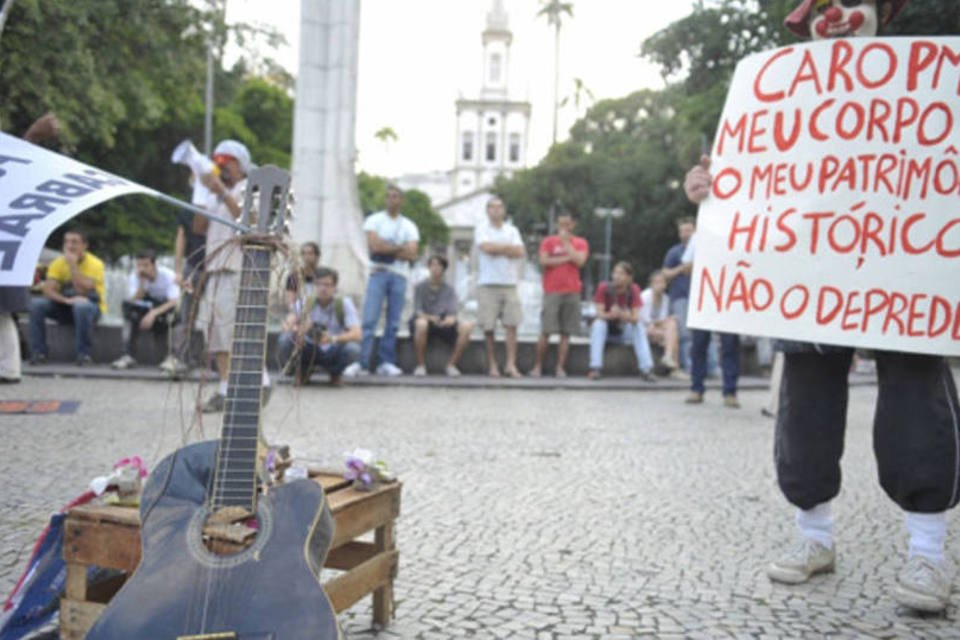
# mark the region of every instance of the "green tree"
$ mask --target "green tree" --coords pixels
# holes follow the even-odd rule
[[[0,120],[8,130],[21,131],[39,114],[52,109],[64,127],[58,150],[82,161],[178,197],[187,196],[187,169],[170,163],[170,152],[183,138],[201,139],[207,35],[213,16],[189,0],[18,0],[10,13],[0,46],[0,91],[5,96],[0,108]],[[292,102],[284,87],[251,77],[243,61],[228,70],[217,69],[217,101],[214,132],[218,138],[234,137],[248,144],[256,163],[272,162],[289,168]],[[104,204],[80,215],[74,223],[88,232],[94,252],[110,260],[147,246],[170,251],[174,235],[175,208],[147,197],[125,197]],[[49,243],[57,247],[62,230]]]
[[[404,190],[404,200],[401,212],[417,225],[420,236],[419,251],[422,256],[432,246],[444,246],[449,240],[449,228],[443,219],[433,208],[429,196],[421,191],[414,189]],[[386,178],[370,175],[362,171],[357,177],[358,195],[365,216],[384,208],[388,182]]]

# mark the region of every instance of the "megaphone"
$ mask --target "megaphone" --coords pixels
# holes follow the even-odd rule
[[[174,149],[171,155],[171,162],[177,164],[183,164],[189,167],[194,174],[192,204],[202,205],[206,204],[210,194],[209,190],[202,184],[201,176],[209,174],[219,175],[219,169],[212,160],[197,150],[190,139],[185,139]]]

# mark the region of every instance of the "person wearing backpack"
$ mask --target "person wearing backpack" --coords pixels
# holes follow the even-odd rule
[[[358,361],[360,354],[361,326],[357,309],[350,298],[337,296],[338,273],[333,269],[321,267],[316,271],[315,284],[315,294],[300,298],[295,301],[291,312],[284,321],[282,334],[278,337],[278,355],[282,366],[294,375],[294,381],[298,386],[307,384],[314,367],[321,367],[329,373],[331,386],[341,386],[343,371],[351,364]]]
[[[613,268],[610,282],[604,282],[599,285],[594,296],[596,307],[596,316],[591,325],[589,379],[596,379],[600,377],[603,365],[604,348],[607,343],[628,344],[633,346],[636,356],[641,379],[648,382],[656,382],[652,373],[654,363],[645,329],[640,317],[641,303],[641,291],[634,281],[634,269],[627,261],[620,261]]]

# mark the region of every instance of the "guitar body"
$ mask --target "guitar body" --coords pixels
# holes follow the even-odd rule
[[[301,480],[273,488],[257,502],[258,534],[252,545],[236,555],[217,556],[206,549],[200,535],[207,513],[205,499],[217,453],[217,441],[189,445],[164,459],[148,479],[141,504],[142,559],[134,574],[116,595],[86,637],[91,640],[145,639],[160,640],[233,632],[238,640],[335,640],[340,637],[336,616],[318,578],[335,527],[321,487],[313,481]]]

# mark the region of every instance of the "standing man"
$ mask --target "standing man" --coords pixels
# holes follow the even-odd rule
[[[128,278],[127,295],[122,306],[125,320],[124,331],[124,354],[110,365],[116,369],[127,369],[136,365],[136,361],[133,357],[134,344],[140,331],[169,332],[180,297],[180,290],[173,271],[156,264],[156,253],[151,250],[144,250],[137,254],[135,261],[135,268]]]
[[[319,245],[312,241],[307,241],[301,245],[299,253],[301,260],[298,269],[287,277],[285,287],[285,299],[287,310],[291,310],[297,299],[305,299],[312,296],[316,298],[316,278],[320,271],[319,262],[321,253]]]
[[[97,321],[107,310],[104,286],[104,263],[90,252],[84,235],[76,230],[66,231],[63,240],[63,255],[50,262],[42,291],[42,296],[32,298],[30,308],[30,325],[31,365],[45,362],[48,355],[45,326],[45,319],[51,317],[61,324],[73,324],[75,328],[76,350],[76,365],[82,366],[94,363],[91,356],[93,329]]]
[[[429,337],[437,337],[454,346],[445,368],[446,375],[453,377],[461,376],[457,365],[469,341],[473,323],[458,319],[459,304],[455,290],[443,280],[448,266],[447,258],[435,254],[428,261],[429,278],[418,284],[414,294],[414,312],[410,324],[410,332],[413,337],[417,364],[414,372],[415,376],[426,376],[426,350]]]
[[[396,335],[404,304],[411,263],[417,259],[419,244],[419,232],[415,224],[401,213],[403,191],[395,185],[388,185],[386,196],[386,209],[368,216],[364,224],[370,255],[371,274],[369,278],[364,301],[362,320],[362,341],[360,361],[348,367],[344,374],[350,376],[370,374],[371,354],[377,325],[386,302],[386,318],[383,334],[379,344],[377,374],[391,377],[401,375],[402,371],[396,364]]]
[[[283,325],[283,331],[278,338],[278,354],[283,367],[290,367],[294,373],[297,386],[306,385],[314,367],[321,367],[328,371],[330,386],[341,386],[343,371],[358,360],[360,352],[361,329],[357,310],[350,298],[337,296],[338,273],[332,269],[317,267],[314,280],[315,290],[313,294],[297,297]]]
[[[29,310],[30,304],[29,290],[25,287],[9,286],[0,286],[0,383],[9,384],[19,383],[21,379],[21,347],[15,314]],[[60,125],[54,114],[48,112],[32,123],[23,136],[26,141],[35,144],[54,139],[59,135]]]
[[[740,335],[718,332],[721,345],[722,395],[725,408],[740,409],[740,404],[736,394],[740,370]],[[712,336],[710,331],[692,328],[691,363],[691,390],[685,401],[688,404],[703,404],[705,389],[705,381],[707,373],[708,351]],[[682,272],[688,275],[692,272],[696,241],[696,234],[689,239],[681,261]]]
[[[952,580],[946,557],[947,511],[958,504],[960,469],[960,405],[949,364],[943,357],[877,350],[878,397],[874,420],[874,446],[881,487],[903,512],[909,539],[906,562],[896,577],[892,597],[904,607],[938,613],[948,608]],[[778,483],[788,501],[795,506],[800,540],[766,568],[770,580],[793,584],[804,583],[814,575],[834,571],[835,557],[831,503],[840,490],[848,394],[848,375],[853,355],[853,348],[808,344],[784,343],[784,367],[776,419],[775,456]],[[908,0],[871,0],[855,3],[838,0],[805,0],[787,17],[785,25],[798,36],[814,38],[874,36],[895,17]],[[684,188],[692,202],[699,203],[710,195],[709,157],[688,172]]]
[[[668,283],[667,294],[669,298],[671,307],[670,312],[676,319],[678,327],[679,355],[679,364],[683,370],[689,372],[691,368],[690,359],[690,332],[687,328],[687,312],[690,284],[690,274],[684,272],[682,265],[682,257],[691,237],[695,231],[695,222],[693,217],[682,217],[677,222],[679,242],[670,248],[664,257],[662,273]]]
[[[236,236],[233,228],[198,215],[195,221],[195,230],[206,235],[206,266],[207,278],[203,294],[203,325],[207,338],[207,351],[213,355],[220,380],[217,392],[211,395],[202,408],[205,413],[223,412],[228,384],[228,376],[240,275],[242,270],[242,251],[239,245],[230,241]],[[242,204],[247,185],[247,176],[252,167],[249,151],[243,143],[233,140],[223,140],[214,149],[213,160],[220,170],[219,176],[209,173],[202,177],[203,183],[212,193],[205,208],[217,217],[225,220],[238,221],[242,212]],[[270,380],[265,368],[262,379],[263,391],[263,404],[267,404],[270,394]]]
[[[173,327],[173,354],[160,365],[160,369],[172,377],[180,377],[186,374],[190,365],[190,343],[197,312],[196,308],[204,280],[205,244],[205,233],[196,233],[195,226],[202,218],[193,214],[188,210],[182,209],[178,212],[174,251],[174,263],[175,283],[180,287],[179,322]]]
[[[550,335],[554,333],[560,334],[557,356],[556,377],[566,377],[565,369],[571,335],[579,332],[581,320],[580,296],[582,289],[580,270],[589,256],[589,245],[585,239],[574,235],[575,221],[570,212],[562,212],[557,219],[558,234],[543,239],[539,251],[539,262],[544,269],[543,278],[543,303],[541,317],[541,333],[537,344],[535,364],[529,375],[539,377],[542,373],[542,366]]]
[[[484,333],[488,372],[491,377],[501,376],[496,359],[494,345],[495,328],[498,318],[504,326],[506,359],[504,373],[511,378],[522,377],[516,365],[517,349],[517,328],[522,320],[522,308],[517,291],[519,262],[525,257],[525,249],[519,232],[515,226],[506,220],[506,208],[500,197],[493,197],[488,202],[486,208],[488,224],[479,226],[476,230],[474,243],[477,254],[477,285],[478,321]]]

